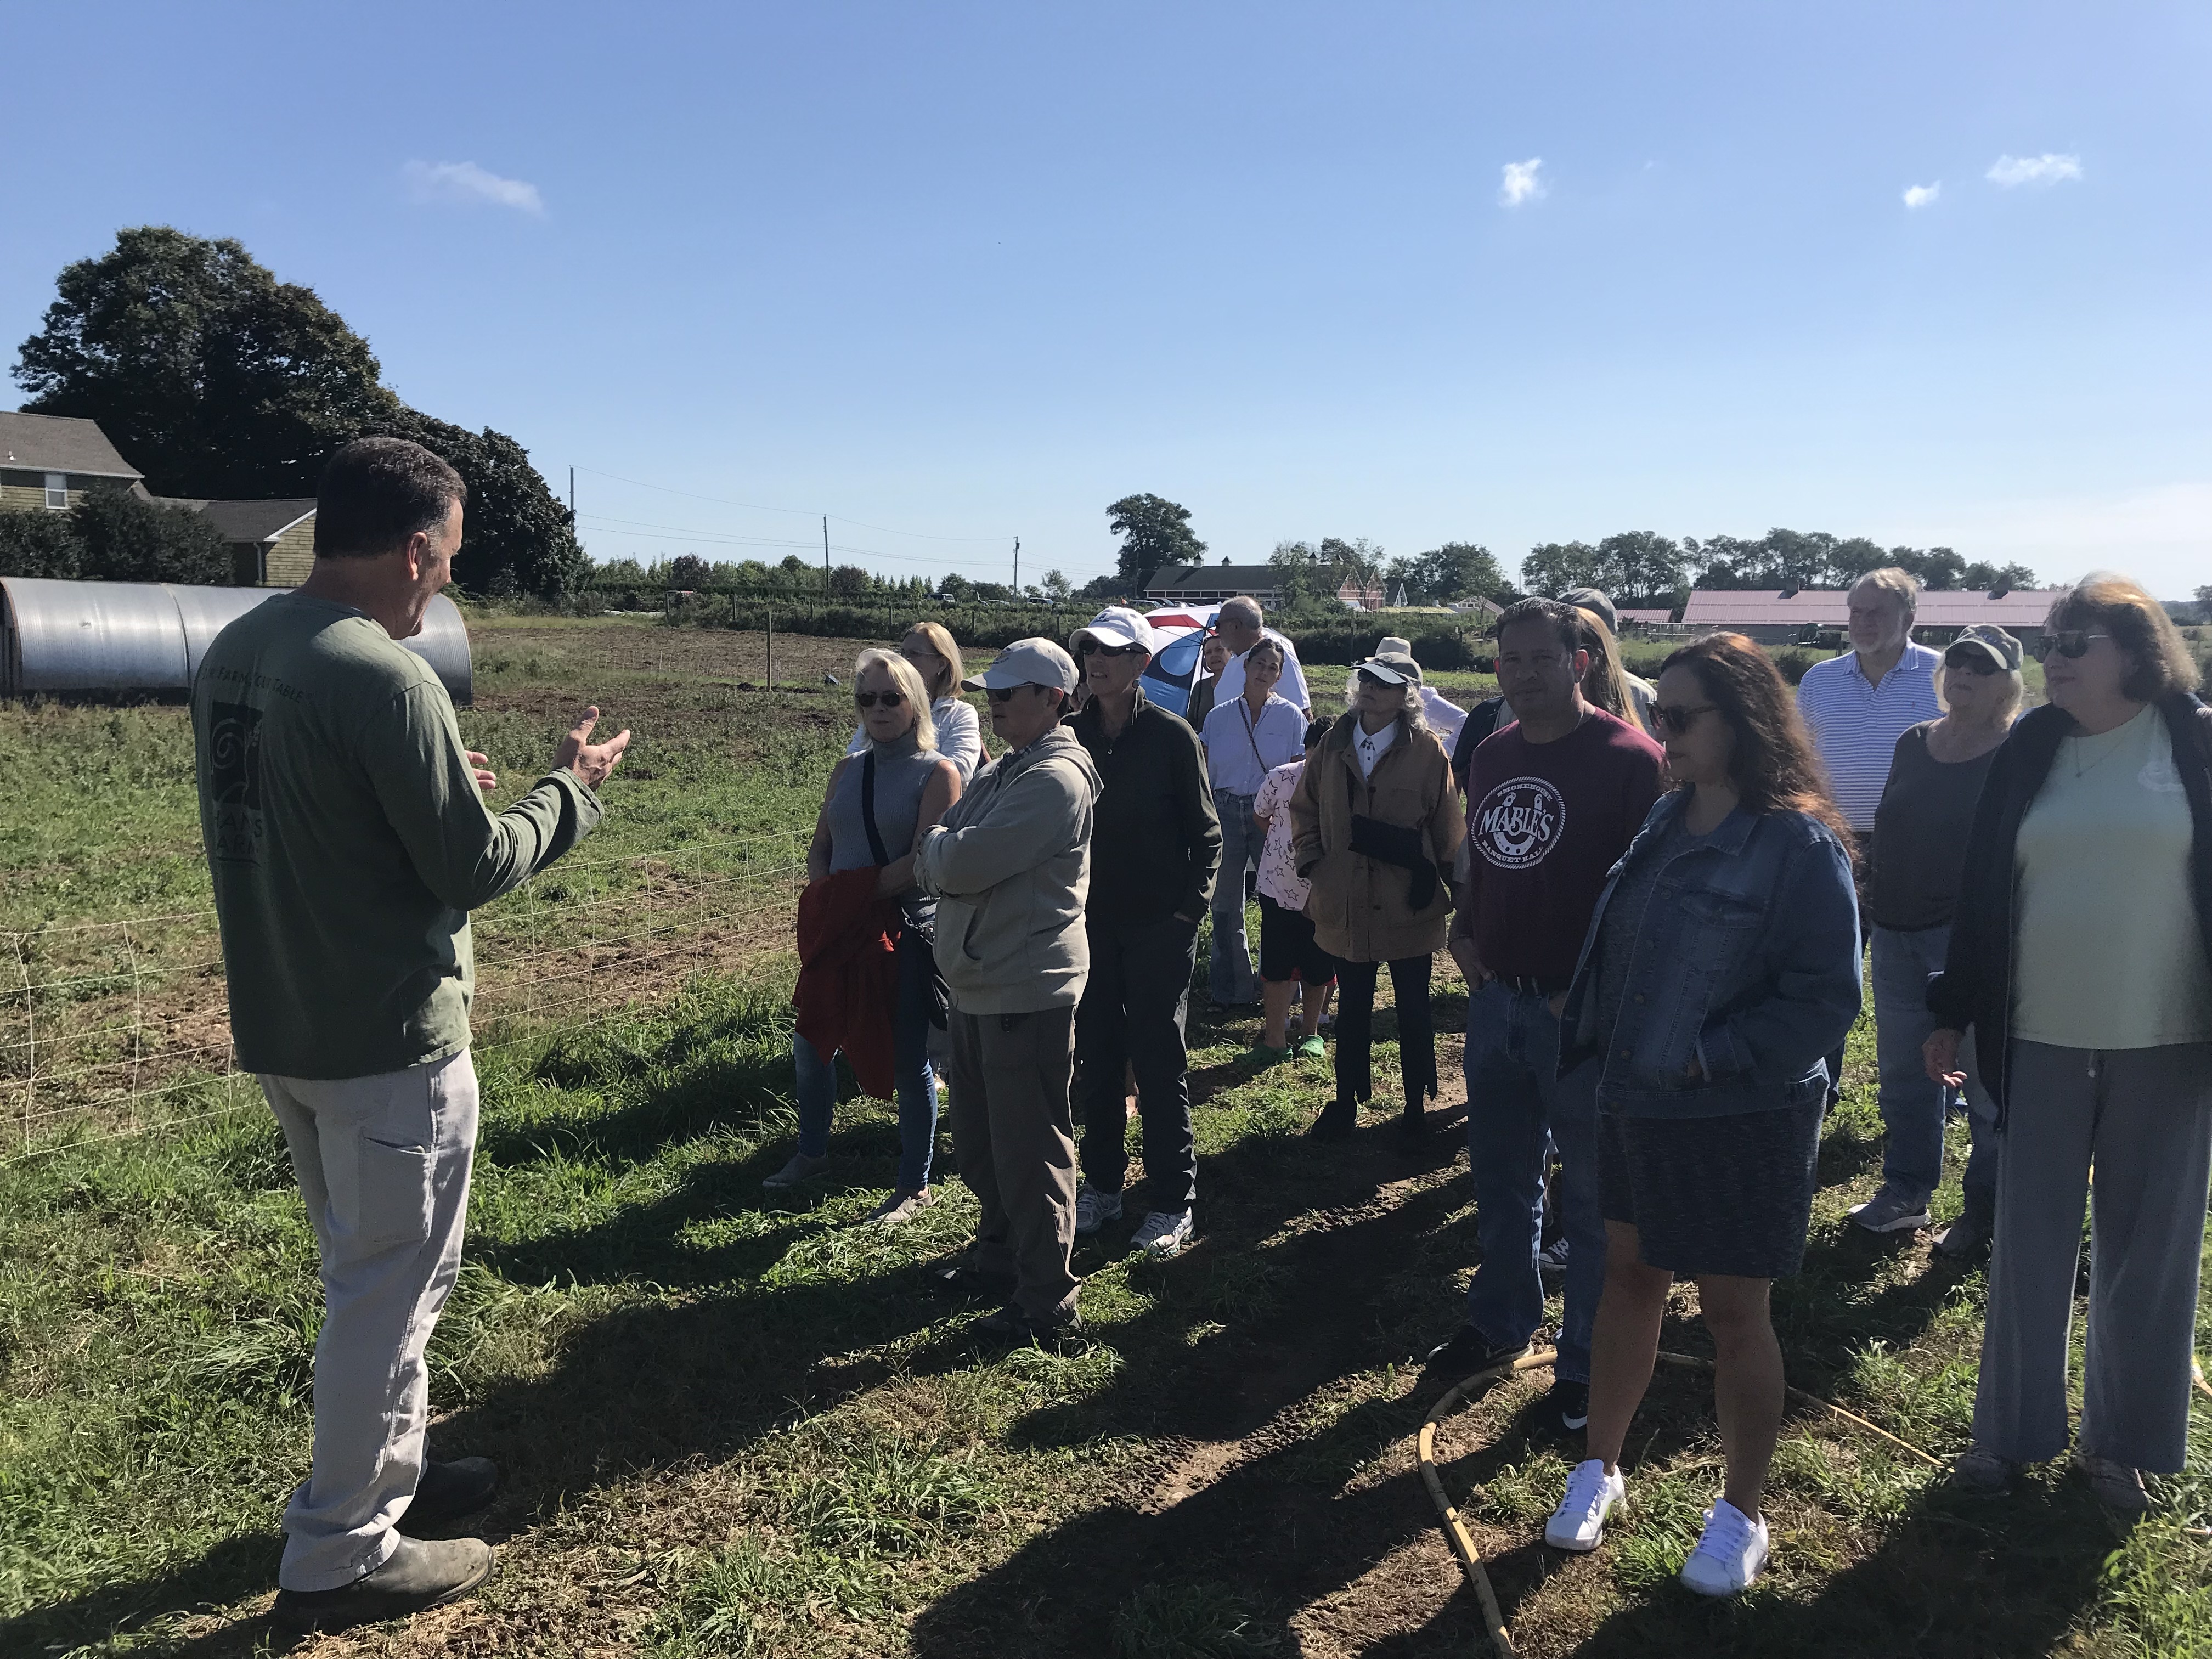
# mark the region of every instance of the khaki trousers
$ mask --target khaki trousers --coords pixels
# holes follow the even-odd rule
[[[960,1175],[977,1196],[981,1213],[972,1265],[983,1273],[1011,1273],[1016,1280],[1015,1304],[1031,1322],[1054,1323],[1074,1308],[1079,1282],[1070,1271],[1077,1179],[1071,1091],[1074,1046],[1074,1007],[1066,1006],[1025,1013],[976,1015],[951,1011],[950,1115]]]
[[[477,1124],[479,1089],[467,1051],[444,1060],[370,1077],[331,1081],[262,1075],[258,1079],[285,1136],[319,1249],[326,1310],[314,1358],[313,1468],[286,1507],[280,1586],[297,1592],[340,1588],[385,1563],[399,1542],[395,1525],[411,1503],[424,1468],[427,1412],[426,1350],[435,1321],[457,1275]]]

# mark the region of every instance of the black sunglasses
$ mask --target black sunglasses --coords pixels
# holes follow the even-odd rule
[[[987,688],[987,695],[989,700],[995,703],[1003,703],[1010,701],[1016,692],[1022,690],[1040,690],[1048,688],[1026,684],[1022,685],[998,688]]]
[[[1677,736],[1686,735],[1701,714],[1716,710],[1718,706],[1711,704],[1691,706],[1654,704],[1652,714],[1662,728]]]
[[[1979,676],[1990,676],[2001,672],[1999,664],[1984,652],[1971,648],[1950,650],[1942,659],[1946,668],[1962,669]]]
[[[2034,647],[2034,653],[2039,662],[2046,660],[2054,648],[2063,656],[2069,659],[2075,659],[2086,655],[2091,641],[2113,638],[2108,634],[2087,632],[2077,629],[2045,633]]]
[[[1143,646],[1133,643],[1121,646],[1109,647],[1102,644],[1093,638],[1085,638],[1077,647],[1077,656],[1087,658],[1095,655],[1115,658],[1148,654]]]
[[[876,692],[860,691],[855,693],[854,700],[857,706],[863,709],[872,708],[880,703],[885,707],[893,708],[902,706],[906,701],[904,693],[895,689]]]

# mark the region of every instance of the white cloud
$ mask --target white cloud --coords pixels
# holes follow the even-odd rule
[[[1540,156],[1524,161],[1507,163],[1503,167],[1499,199],[1501,204],[1509,208],[1519,206],[1528,201],[1540,199],[1547,194],[1546,186],[1538,175],[1542,161]]]
[[[1910,185],[1903,192],[1902,200],[1908,210],[1917,210],[1930,205],[1941,197],[1941,181],[1924,185]]]
[[[536,216],[545,212],[540,194],[534,184],[499,176],[471,161],[430,163],[410,160],[403,170],[410,198],[419,203],[487,204],[514,209]]]
[[[2037,157],[2018,157],[2008,154],[2000,156],[1985,175],[1989,180],[2006,189],[2027,185],[2044,186],[2066,180],[2078,180],[2083,176],[2079,155],[2048,153]]]

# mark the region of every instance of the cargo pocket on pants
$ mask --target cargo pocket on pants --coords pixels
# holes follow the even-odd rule
[[[364,1132],[356,1136],[354,1213],[338,1218],[350,1234],[353,1253],[364,1255],[426,1242],[430,1235],[434,1202],[434,1151],[427,1147],[394,1146],[374,1139]]]

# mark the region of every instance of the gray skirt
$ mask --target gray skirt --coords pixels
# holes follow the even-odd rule
[[[1824,1105],[1817,1099],[1807,1105],[1714,1116],[1676,1118],[1624,1117],[1601,1112],[1598,1164],[1603,1218],[1638,1228],[1640,1258],[1646,1265],[1686,1278],[1707,1274],[1772,1279],[1794,1275],[1802,1266],[1817,1180],[1817,1159]]]

